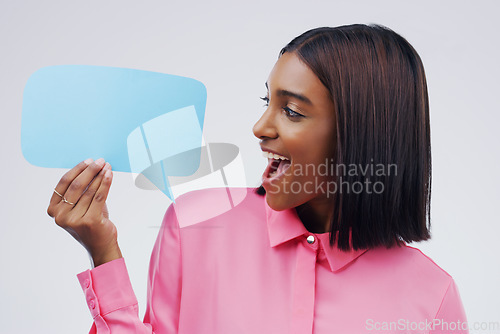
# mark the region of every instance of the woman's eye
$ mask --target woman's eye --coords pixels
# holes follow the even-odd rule
[[[305,116],[301,114],[297,112],[286,106],[281,109],[285,112],[285,115],[289,118],[296,118],[303,117]],[[268,107],[269,105],[269,99],[266,95],[265,97],[260,97],[261,100],[265,101],[265,103],[264,107]]]
[[[284,107],[283,110],[286,113],[287,117],[292,118],[304,117],[303,115],[294,111],[288,107]]]

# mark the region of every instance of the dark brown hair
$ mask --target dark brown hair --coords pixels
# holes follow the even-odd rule
[[[317,76],[328,90],[335,106],[337,135],[334,151],[334,162],[338,165],[381,166],[396,165],[397,174],[372,175],[334,175],[336,185],[368,182],[383,184],[383,191],[378,193],[358,192],[342,192],[341,186],[335,193],[333,204],[334,213],[330,233],[330,246],[334,245],[338,233],[337,247],[342,250],[371,248],[383,245],[389,248],[402,243],[430,239],[431,159],[429,108],[426,79],[422,61],[417,53],[407,40],[387,27],[376,24],[352,24],[333,28],[325,27],[310,30],[295,38],[281,50],[280,55],[293,51]],[[264,196],[265,189],[261,185],[255,192]],[[352,230],[352,244],[349,239],[349,230]]]

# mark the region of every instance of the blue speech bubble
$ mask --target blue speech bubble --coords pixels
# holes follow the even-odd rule
[[[23,99],[21,142],[22,153],[27,161],[36,166],[52,168],[71,168],[84,159],[102,157],[111,164],[115,171],[140,173],[154,165],[161,165],[162,160],[202,146],[202,135],[207,95],[205,86],[200,82],[190,78],[133,69],[83,65],[59,65],[41,68],[29,78],[24,90]],[[195,153],[190,159],[176,160],[176,165],[169,165],[169,171],[181,176],[197,171],[200,159]],[[163,169],[162,176],[151,172],[148,178],[163,181],[160,189],[172,199]]]

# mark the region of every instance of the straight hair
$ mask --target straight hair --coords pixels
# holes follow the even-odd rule
[[[354,24],[337,27],[323,27],[310,30],[295,38],[279,52],[279,56],[292,51],[312,70],[328,90],[335,107],[336,119],[336,143],[332,143],[335,163],[347,166],[355,165],[364,166],[371,164],[397,167],[397,173],[370,175],[359,173],[335,174],[333,178],[337,188],[333,200],[333,213],[330,232],[330,247],[337,241],[337,247],[342,250],[400,246],[403,242],[416,242],[430,239],[431,159],[429,106],[425,71],[420,57],[407,40],[387,27],[377,24]],[[367,180],[372,184],[383,185],[383,191],[369,193],[365,190],[358,192],[341,190],[340,185],[366,184]],[[256,194],[265,195],[265,190],[262,185],[256,189]]]

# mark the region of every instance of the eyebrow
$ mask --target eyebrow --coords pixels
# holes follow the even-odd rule
[[[276,92],[278,96],[285,96],[292,97],[306,103],[310,105],[312,105],[312,103],[310,99],[305,96],[301,94],[292,92],[287,90],[286,90],[281,89]],[[269,83],[265,82],[265,85],[268,90],[269,90],[268,84]]]

